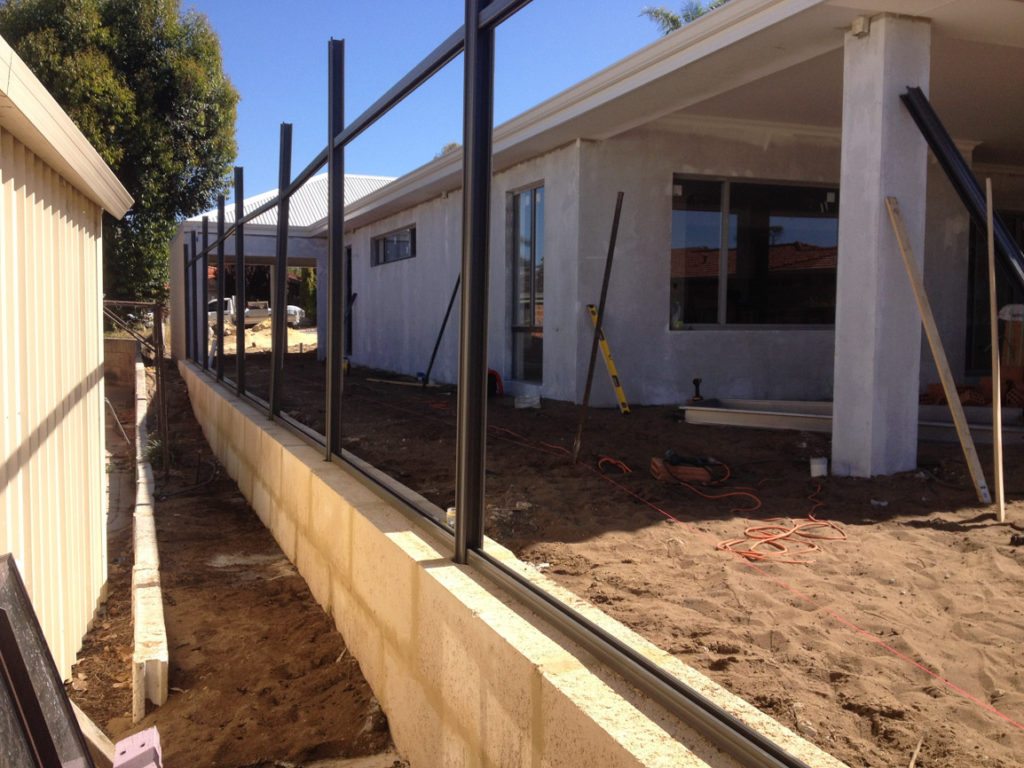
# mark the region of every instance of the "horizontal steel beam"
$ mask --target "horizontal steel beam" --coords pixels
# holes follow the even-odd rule
[[[465,27],[461,26],[438,46],[391,88],[337,135],[332,143],[336,147],[348,144],[385,115],[405,98],[461,53],[464,47]],[[229,237],[238,225],[248,223],[257,217],[275,208],[282,196],[291,196],[327,162],[329,148],[325,146],[279,195],[261,205],[226,229],[223,238]],[[526,5],[532,0],[492,0],[491,4],[480,13],[480,28],[494,28]],[[209,246],[216,247],[220,238]]]

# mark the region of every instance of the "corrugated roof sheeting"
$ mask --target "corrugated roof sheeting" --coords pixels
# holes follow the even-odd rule
[[[290,226],[300,228],[311,226],[321,221],[327,216],[328,194],[328,175],[326,172],[310,178],[290,199],[289,218]],[[347,174],[345,178],[345,206],[393,181],[394,177]],[[279,194],[277,188],[244,200],[244,213],[248,214]],[[275,226],[277,222],[277,209],[276,207],[252,220],[250,224]],[[212,221],[217,221],[217,209],[191,217],[188,221],[199,222],[205,215]],[[229,204],[225,211],[225,223],[234,223],[234,204]]]

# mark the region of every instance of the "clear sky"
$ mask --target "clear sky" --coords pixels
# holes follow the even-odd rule
[[[346,40],[346,122],[351,121],[463,23],[463,0],[182,0],[182,7],[204,13],[221,39],[225,70],[241,95],[237,121],[238,164],[244,167],[246,197],[277,187],[279,123],[293,123],[293,174],[299,172],[326,144],[326,95],[327,41],[332,37]],[[650,0],[536,0],[499,27],[496,40],[495,125],[505,121],[659,38],[655,24],[638,14]],[[461,142],[463,60],[460,56],[404,103],[346,148],[346,172],[399,176],[432,159],[447,142]]]

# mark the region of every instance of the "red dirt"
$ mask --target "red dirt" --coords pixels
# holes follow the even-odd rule
[[[167,366],[172,462],[169,479],[163,482],[158,468],[156,516],[171,667],[169,700],[134,727],[130,722],[130,662],[132,635],[130,616],[130,537],[112,542],[111,591],[104,617],[87,637],[74,677],[87,688],[71,696],[114,740],[151,725],[158,726],[167,768],[202,766],[252,766],[378,754],[390,746],[387,720],[332,622],[314,601],[307,587],[212,455],[193,417],[184,386],[172,363]]]
[[[929,471],[874,479],[824,478],[818,498],[825,504],[814,514],[842,526],[848,540],[822,542],[812,565],[757,564],[715,549],[715,544],[775,518],[805,519],[814,507],[807,459],[830,453],[827,435],[686,425],[672,408],[637,408],[626,418],[611,410],[591,411],[580,465],[573,467],[564,454],[575,432],[576,406],[546,400],[540,410],[517,410],[505,399],[491,400],[487,480],[488,534],[565,586],[853,766],[906,766],[920,738],[919,768],[1017,765],[1024,750],[1024,644],[1024,549],[1009,545],[1016,526],[995,524],[991,510],[977,505],[957,444],[921,443],[919,465]],[[454,504],[455,399],[451,391],[372,382],[358,370],[346,379],[343,419],[344,446],[445,508]],[[749,496],[710,500],[652,479],[647,464],[668,449],[690,456],[712,456],[729,464],[733,474],[726,486],[751,488],[764,504],[756,513]],[[284,407],[303,422],[322,431],[322,367],[309,355],[288,355],[284,379]],[[1006,458],[1010,521],[1024,519],[1024,450],[1010,448]],[[635,470],[630,475],[602,477],[595,467],[600,455],[612,455]],[[259,381],[260,358],[253,358],[249,375]]]

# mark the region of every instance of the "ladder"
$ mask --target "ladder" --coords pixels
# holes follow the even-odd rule
[[[598,325],[598,314],[595,305],[588,304],[587,309],[594,326],[597,330],[600,350],[610,377],[620,412],[625,415],[630,413],[630,408],[626,399],[610,349],[603,331]]]

